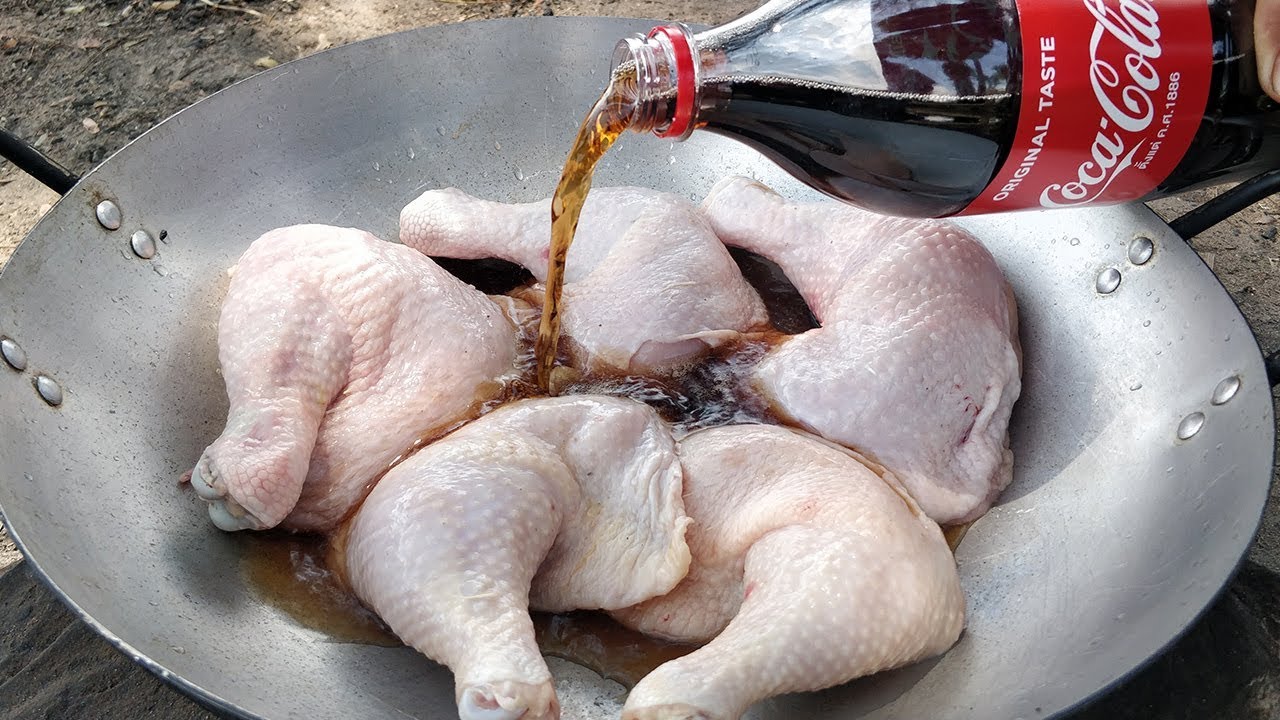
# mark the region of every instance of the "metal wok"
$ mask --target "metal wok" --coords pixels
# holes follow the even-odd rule
[[[342,47],[261,73],[179,113],[120,151],[75,186],[27,237],[0,278],[0,333],[25,354],[25,370],[0,365],[0,508],[27,557],[61,597],[120,650],[190,694],[232,714],[255,718],[456,718],[451,675],[409,649],[335,643],[253,596],[240,569],[246,542],[213,529],[200,502],[175,482],[221,429],[227,405],[216,364],[215,323],[229,265],[263,230],[304,220],[354,226],[394,239],[399,209],[426,187],[453,186],[494,199],[528,201],[551,193],[573,132],[601,84],[614,40],[651,23],[624,20],[549,18],[470,23],[408,32]],[[824,692],[779,698],[752,709],[753,718],[1038,718],[1074,707],[1134,670],[1188,627],[1229,578],[1256,530],[1271,474],[1274,426],[1268,382],[1257,343],[1225,290],[1176,233],[1143,206],[1133,206],[964,220],[993,250],[1015,287],[1022,311],[1026,385],[1014,417],[1016,481],[966,538],[957,555],[972,614],[963,640],[942,658]],[[679,145],[631,135],[602,162],[596,185],[640,184],[699,197],[725,173],[750,174],[795,197],[813,195],[752,151],[723,138],[703,134]],[[585,671],[559,687],[566,714],[619,690]],[[142,260],[130,245],[139,229],[160,240],[156,256]],[[121,209],[118,229],[105,228],[94,212],[104,199]]]

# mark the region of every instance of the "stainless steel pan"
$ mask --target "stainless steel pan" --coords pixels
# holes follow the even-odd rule
[[[0,332],[26,355],[25,369],[0,368],[0,508],[27,556],[62,598],[122,651],[181,688],[230,713],[257,718],[455,718],[450,674],[409,649],[335,643],[253,598],[240,571],[244,540],[214,530],[198,501],[175,482],[220,430],[227,405],[216,365],[214,328],[227,268],[263,230],[304,220],[351,225],[394,239],[399,209],[426,187],[452,186],[501,200],[531,200],[551,193],[572,133],[601,85],[613,40],[649,22],[549,18],[472,23],[404,33],[339,48],[258,75],[179,113],[125,148],[79,182],[27,237],[0,278]],[[1227,580],[1256,530],[1271,475],[1274,422],[1264,366],[1250,329],[1214,276],[1168,226],[1140,205],[964,221],[993,249],[1015,287],[1022,311],[1026,372],[1013,430],[1017,477],[996,508],[973,528],[957,554],[972,613],[961,643],[940,659],[822,693],[780,698],[753,709],[755,718],[1042,718],[1073,707],[1132,671],[1184,630]],[[697,199],[724,173],[751,174],[795,197],[811,195],[751,150],[709,134],[678,145],[631,135],[603,161],[597,185],[638,184],[673,190]],[[617,689],[583,671],[560,687],[566,709],[612,700]],[[130,244],[138,230],[159,239],[155,256],[142,260]],[[104,227],[94,210],[105,199],[120,209],[118,229]]]

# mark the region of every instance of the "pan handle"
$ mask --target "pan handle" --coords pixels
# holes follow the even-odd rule
[[[1262,173],[1240,184],[1170,222],[1170,226],[1183,240],[1188,240],[1261,199],[1280,191],[1280,168]],[[1265,367],[1269,382],[1273,388],[1280,384],[1280,349],[1265,357]]]
[[[28,174],[60,195],[64,195],[78,182],[79,178],[45,155],[30,144],[5,130],[0,128],[0,155]]]
[[[1169,223],[1170,227],[1185,241],[1193,237],[1258,201],[1280,191],[1280,169],[1264,172],[1238,185],[1181,216]]]

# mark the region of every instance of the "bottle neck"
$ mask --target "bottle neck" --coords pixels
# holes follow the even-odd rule
[[[646,36],[638,35],[621,40],[614,50],[611,75],[614,92],[630,96],[634,107],[629,128],[636,132],[651,132],[661,138],[685,140],[696,126],[696,112],[698,105],[698,64],[695,59],[692,33],[682,23],[656,27]]]

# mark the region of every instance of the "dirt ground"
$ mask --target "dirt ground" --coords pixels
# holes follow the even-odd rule
[[[11,540],[8,536],[6,529],[0,524],[0,573],[2,573],[9,567],[15,564],[21,560],[21,556]]]
[[[693,22],[720,22],[758,5],[749,0],[319,0],[0,0],[0,126],[30,141],[77,174],[85,173],[133,138],[175,112],[228,85],[265,68],[341,44],[418,26],[508,16],[547,15],[603,15],[678,19]],[[1280,348],[1280,272],[1275,223],[1280,201],[1265,200],[1192,241],[1242,308],[1266,353]],[[58,196],[0,160],[0,265]],[[1272,507],[1250,558],[1280,573],[1280,513]],[[1203,192],[1158,203],[1156,209],[1169,219],[1211,195]],[[0,574],[20,558],[0,526]]]

